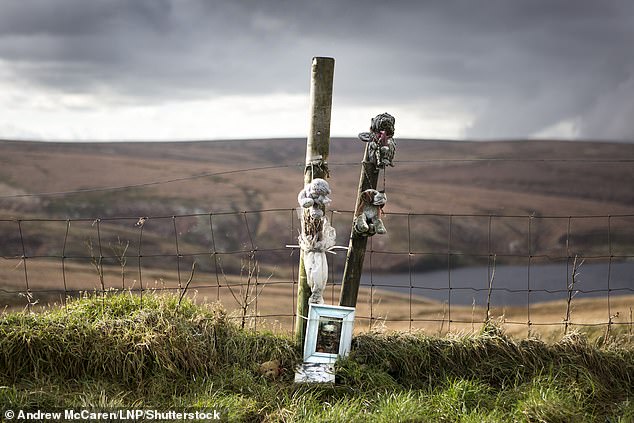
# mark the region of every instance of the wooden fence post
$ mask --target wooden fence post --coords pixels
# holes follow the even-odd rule
[[[394,124],[395,120],[391,115],[384,113],[373,118],[369,132],[359,134],[360,139],[367,142],[362,163],[357,199],[354,211],[354,217],[341,287],[339,305],[351,307],[356,307],[359,287],[368,237],[374,235],[373,231],[369,233],[359,233],[355,228],[357,214],[364,206],[363,192],[369,189],[376,190],[379,176],[379,170],[384,169],[387,165],[393,166],[392,161],[395,150],[395,144],[392,138],[394,131]]]
[[[310,96],[310,127],[307,141],[304,177],[304,185],[309,183],[316,178],[326,179],[329,175],[327,161],[329,152],[333,78],[334,74],[334,59],[326,57],[314,57],[312,61]],[[304,261],[304,254],[300,251],[299,275],[297,301],[295,335],[299,345],[303,347],[305,335],[308,311],[308,304],[311,291],[308,285]],[[308,213],[306,208],[303,213]]]
[[[351,233],[342,282],[339,305],[343,306],[356,307],[358,292],[368,237],[358,234],[352,229]],[[362,200],[361,193],[367,189],[376,189],[378,180],[378,170],[374,163],[367,161],[369,145],[366,145],[359,183],[358,194],[355,207],[355,212],[360,207]]]

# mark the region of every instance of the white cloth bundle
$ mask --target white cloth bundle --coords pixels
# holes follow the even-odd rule
[[[311,303],[324,304],[323,295],[328,277],[328,268],[326,252],[334,246],[336,241],[336,231],[329,223],[327,218],[323,218],[323,222],[322,231],[315,236],[300,234],[299,239],[299,244],[304,253],[304,266],[307,278],[307,282],[311,290],[311,296],[309,300]]]

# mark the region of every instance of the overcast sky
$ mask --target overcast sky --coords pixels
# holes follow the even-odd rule
[[[152,140],[305,137],[308,130],[308,96],[312,56],[330,56],[336,59],[331,133],[335,136],[354,136],[368,127],[371,116],[386,111],[396,116],[396,137],[470,139],[543,138],[634,140],[634,2],[629,0],[506,0],[370,1],[316,0],[0,0],[0,138],[82,140]]]

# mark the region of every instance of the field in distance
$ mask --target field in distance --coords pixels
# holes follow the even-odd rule
[[[0,141],[0,216],[89,217],[123,215],[157,215],[205,211],[250,210],[264,208],[288,208],[296,206],[296,194],[302,187],[305,142],[301,139],[272,139],[199,142],[72,143]],[[598,142],[536,141],[478,142],[397,140],[396,167],[387,169],[385,186],[389,199],[386,212],[438,213],[563,214],[620,214],[634,212],[634,192],[631,188],[634,177],[634,144]],[[364,144],[356,139],[332,138],[329,160],[333,203],[330,207],[340,210],[353,210]],[[173,182],[121,190],[86,192],[60,196],[16,198],[10,195],[69,191],[143,184],[168,180]],[[183,180],[178,178],[205,174],[217,175]],[[224,173],[251,168],[248,172]]]
[[[134,224],[138,217],[294,208],[303,181],[305,141],[301,139],[273,139],[168,143],[69,143],[0,141],[0,221],[0,281],[3,287],[20,290],[24,283],[16,219],[62,219],[56,223],[32,221],[23,223],[23,232],[28,256],[60,256],[66,228],[65,219],[88,219],[82,223],[73,223],[67,253],[84,259],[80,269],[69,261],[67,277],[89,289],[95,285],[90,262],[90,242],[95,247],[93,219],[123,216],[129,219],[102,224],[108,266],[116,264],[111,247],[130,242],[129,255],[135,255],[137,234]],[[612,217],[609,237],[607,216],[634,214],[634,145],[621,143],[540,141],[455,142],[454,141],[397,140],[396,166],[385,171],[385,187],[388,197],[385,220],[389,234],[372,239],[375,250],[447,252],[448,216],[453,215],[452,250],[487,252],[487,214],[533,216],[531,252],[551,256],[565,255],[567,243],[580,255],[606,255],[608,237],[615,256],[634,256],[634,217]],[[334,214],[339,244],[347,243],[364,144],[356,139],[332,138],[329,161],[332,209],[342,213]],[[155,219],[153,234],[148,225],[146,247],[159,254],[172,255],[162,260],[145,261],[150,281],[173,278],[176,264],[170,219],[165,219],[163,229]],[[255,243],[283,245],[293,242],[290,212],[249,214],[250,223]],[[497,263],[504,263],[504,254],[526,243],[526,219],[501,219],[495,228]],[[446,267],[446,263],[422,253],[408,260],[407,254],[373,262],[375,271],[398,273],[411,268],[422,271]],[[197,217],[180,219],[181,247],[189,251],[209,251],[207,230]],[[278,278],[289,280],[293,270],[288,251],[262,259],[263,274],[274,272]],[[46,261],[28,260],[33,286],[46,286],[46,274],[35,274],[46,267]],[[226,257],[224,270],[231,279],[238,276],[243,256]],[[231,217],[222,222],[228,241],[240,231],[241,220]],[[605,218],[575,219],[570,237],[565,219],[554,221],[546,216],[597,215]],[[397,293],[382,293],[382,303],[401,311],[408,303],[399,303]],[[442,323],[442,304],[438,303],[429,308]],[[332,263],[336,280],[340,277],[342,262],[339,258]],[[483,313],[466,306],[460,313],[469,316]],[[55,291],[60,289],[61,274],[51,278]],[[185,280],[191,263],[185,260],[181,264]],[[211,265],[201,265],[200,274],[211,275]],[[466,259],[454,263],[462,267],[477,264]],[[497,311],[510,320],[511,308]],[[239,238],[233,247],[241,248],[246,241]],[[459,216],[477,214],[484,218]]]

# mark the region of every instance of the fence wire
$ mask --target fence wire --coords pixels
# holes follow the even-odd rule
[[[506,326],[523,328],[530,334],[540,327],[566,331],[571,327],[623,328],[631,333],[634,284],[634,214],[561,216],[476,214],[385,213],[384,220],[389,234],[373,236],[368,244],[357,310],[357,328],[377,329],[383,327],[405,330],[461,331],[477,329],[482,322],[493,319]],[[285,246],[297,243],[298,227],[296,209],[265,209],[259,210],[138,217],[114,217],[90,219],[0,219],[0,257],[0,306],[6,309],[35,308],[52,303],[64,307],[68,299],[88,293],[104,298],[112,292],[126,290],[142,298],[149,293],[165,292],[196,297],[199,301],[220,301],[241,324],[256,329],[262,325],[293,329],[296,318],[297,272],[299,250]],[[329,286],[326,301],[337,305],[346,254],[329,255]],[[337,232],[340,245],[347,245],[353,215],[351,211],[330,210],[328,215]]]

